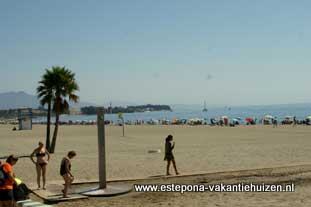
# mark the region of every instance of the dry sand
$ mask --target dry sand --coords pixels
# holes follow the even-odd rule
[[[296,127],[288,126],[283,126],[276,128],[269,126],[242,126],[233,128],[221,127],[199,126],[126,126],[126,137],[122,137],[122,127],[108,126],[106,130],[107,138],[107,163],[108,179],[123,178],[139,178],[160,175],[164,175],[166,163],[163,161],[164,139],[168,134],[172,134],[176,143],[175,154],[176,161],[180,172],[186,174],[237,170],[295,165],[306,165],[310,163],[311,151],[311,127],[301,126]],[[155,206],[162,205],[166,206],[170,204],[176,206],[298,206],[299,199],[304,202],[311,202],[307,198],[310,188],[308,184],[303,184],[296,193],[278,193],[274,194],[260,193],[212,193],[208,194],[190,193],[182,195],[174,193],[147,193],[126,197],[130,200],[125,199],[125,203],[132,202],[144,203],[151,202]],[[58,171],[61,158],[70,150],[76,150],[78,154],[72,164],[72,170],[77,180],[93,180],[98,178],[97,155],[97,136],[96,126],[60,126],[56,151],[48,166],[48,181],[61,181]],[[20,155],[25,154],[30,154],[37,145],[39,140],[44,141],[45,133],[45,126],[36,125],[32,131],[10,131],[14,127],[10,125],[0,125],[0,157],[13,153]],[[16,175],[20,177],[27,183],[35,183],[35,168],[29,159],[20,159],[15,168]],[[155,150],[160,148],[162,153],[149,154],[147,150]],[[111,200],[117,206],[122,204],[115,200]],[[296,205],[290,205],[293,201]],[[259,205],[259,201],[264,203]],[[266,199],[267,195],[270,199]]]
[[[133,192],[127,195],[111,198],[90,198],[87,200],[83,200],[66,203],[60,203],[56,205],[60,207],[65,206],[73,207],[82,206],[134,206],[142,207],[145,206],[192,206],[223,207],[231,207],[235,206],[248,207],[298,207],[311,206],[311,201],[310,196],[311,190],[310,185],[311,171],[310,173],[311,165],[307,166],[302,166],[280,170],[279,172],[273,172],[274,170],[253,170],[247,173],[241,172],[214,174],[208,174],[196,176],[171,178],[167,179],[162,178],[157,180],[132,182],[138,184],[144,183],[161,184],[169,183],[190,184],[217,184],[221,183],[228,184],[248,183],[259,184],[263,183],[268,184],[288,184],[292,182],[295,184],[295,192],[187,192],[182,194],[178,192],[149,192],[141,193]],[[303,172],[298,169],[308,168],[308,172]],[[287,171],[292,173],[287,175]]]

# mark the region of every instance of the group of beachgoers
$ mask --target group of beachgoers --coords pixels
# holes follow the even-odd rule
[[[244,119],[240,117],[232,118],[227,117],[229,116],[214,117],[209,119],[203,118],[179,119],[175,118],[171,120],[164,119],[136,120],[128,120],[123,123],[126,125],[200,125],[221,126],[225,126],[248,125],[254,125],[258,124],[267,125],[273,125],[275,121],[283,125],[292,125],[290,124],[299,125],[311,125],[311,117],[307,117],[306,119],[302,119],[300,120],[296,119],[296,116],[286,116],[283,120],[271,115],[267,115],[262,118],[257,119],[256,117],[248,117]],[[74,121],[70,120],[68,121],[63,121],[58,124],[63,125],[95,125],[97,124],[96,120],[85,120],[79,121],[81,120]],[[105,125],[111,125],[122,126],[123,122],[119,120],[115,122],[112,120],[105,120]],[[46,124],[46,122],[34,122],[34,124]]]
[[[21,185],[21,180],[17,178],[13,170],[13,166],[17,163],[18,157],[14,155],[9,155],[5,163],[0,163],[0,207],[11,207],[16,205],[16,201],[18,201],[15,194],[15,190],[20,183]],[[50,159],[50,155],[48,151],[42,142],[39,142],[37,148],[31,153],[30,158],[34,164],[36,168],[37,176],[37,181],[38,189],[41,189],[41,176],[43,182],[42,189],[46,191],[46,172],[48,163]],[[70,186],[74,180],[74,176],[71,172],[71,161],[76,155],[76,151],[69,151],[66,157],[63,158],[60,165],[60,174],[64,180],[65,184],[64,183],[64,188],[62,191],[64,198],[68,198],[68,190]]]
[[[13,191],[16,186],[16,183],[19,179],[14,175],[13,167],[17,162],[19,158],[11,154],[2,165],[0,162],[0,172],[5,176],[1,177],[0,175],[0,207],[8,207],[15,206],[16,198],[15,200]],[[38,142],[38,147],[34,149],[30,156],[31,161],[33,162],[36,167],[37,179],[37,189],[41,189],[41,176],[42,178],[42,190],[46,190],[46,176],[47,166],[51,158],[50,154],[42,142]],[[77,155],[75,151],[69,151],[66,157],[63,158],[60,165],[60,174],[65,182],[64,187],[62,191],[64,198],[68,198],[68,190],[74,180],[74,176],[71,172],[71,160]],[[172,135],[168,135],[165,139],[165,153],[164,160],[167,161],[166,174],[167,176],[171,175],[170,170],[171,162],[177,176],[179,173],[177,169],[175,158],[173,152],[174,147],[175,149],[175,143]]]
[[[31,161],[35,164],[36,168],[37,176],[37,181],[38,189],[42,188],[41,187],[40,180],[41,182],[41,175],[42,177],[43,184],[42,189],[46,191],[46,171],[47,165],[50,159],[50,155],[48,151],[44,146],[43,142],[39,142],[38,147],[31,153],[30,157]],[[64,199],[68,197],[68,189],[73,181],[74,177],[71,172],[71,162],[70,160],[74,158],[76,156],[76,152],[74,151],[69,151],[66,157],[63,158],[60,165],[60,174],[63,178],[65,183],[64,188],[62,191]],[[34,157],[38,158],[35,161]]]

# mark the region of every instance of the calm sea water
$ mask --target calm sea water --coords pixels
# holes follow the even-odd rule
[[[311,105],[305,104],[294,104],[290,105],[283,105],[261,106],[226,107],[209,108],[207,112],[202,111],[203,107],[197,106],[186,106],[180,105],[172,106],[173,112],[165,111],[154,112],[132,113],[125,113],[124,116],[125,121],[129,121],[142,120],[147,121],[152,119],[157,120],[171,120],[175,118],[183,119],[198,118],[205,119],[216,118],[222,116],[227,116],[231,118],[235,118],[239,117],[243,119],[247,117],[253,117],[259,120],[263,118],[263,116],[268,114],[276,117],[279,121],[283,120],[285,116],[296,116],[298,120],[303,119],[311,114]],[[61,121],[68,122],[69,120],[74,121],[96,121],[96,115],[62,115],[60,118]],[[118,120],[117,114],[106,114],[105,117],[106,120],[111,120],[115,122]],[[34,118],[34,122],[46,121],[45,117]],[[52,118],[53,122],[55,120]]]

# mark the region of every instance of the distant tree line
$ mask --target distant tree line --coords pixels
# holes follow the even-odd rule
[[[9,109],[7,110],[0,110],[0,117],[3,118],[7,119],[16,118],[17,116],[17,110],[13,109]]]
[[[0,110],[0,118],[7,119],[13,119],[17,118],[18,114],[18,110],[16,109],[8,109],[6,110]],[[45,109],[41,108],[37,109],[32,109],[32,113],[33,117],[46,116],[47,112]]]
[[[167,105],[156,105],[146,104],[148,105],[131,106],[123,107],[117,106],[119,107],[111,107],[105,108],[105,113],[114,113],[112,114],[121,113],[132,113],[137,112],[156,111],[172,111],[171,107]],[[85,107],[82,107],[81,109],[81,113],[84,114],[89,115],[93,115],[97,113],[97,107],[93,106],[89,106]]]

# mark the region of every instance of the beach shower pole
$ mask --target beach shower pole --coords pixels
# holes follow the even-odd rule
[[[104,108],[102,107],[98,107],[97,110],[97,119],[98,141],[98,152],[99,158],[98,156],[99,164],[99,187],[94,189],[86,190],[88,191],[81,192],[82,195],[89,196],[99,197],[104,196],[112,196],[124,194],[129,192],[132,190],[132,186],[121,184],[108,184],[107,186],[106,173],[106,164],[105,143],[105,125],[104,112]]]
[[[97,119],[98,137],[98,144],[99,162],[99,187],[100,189],[104,189],[107,187],[106,182],[106,163],[105,144],[105,128],[104,113],[104,109],[103,107],[99,107],[97,110]]]

